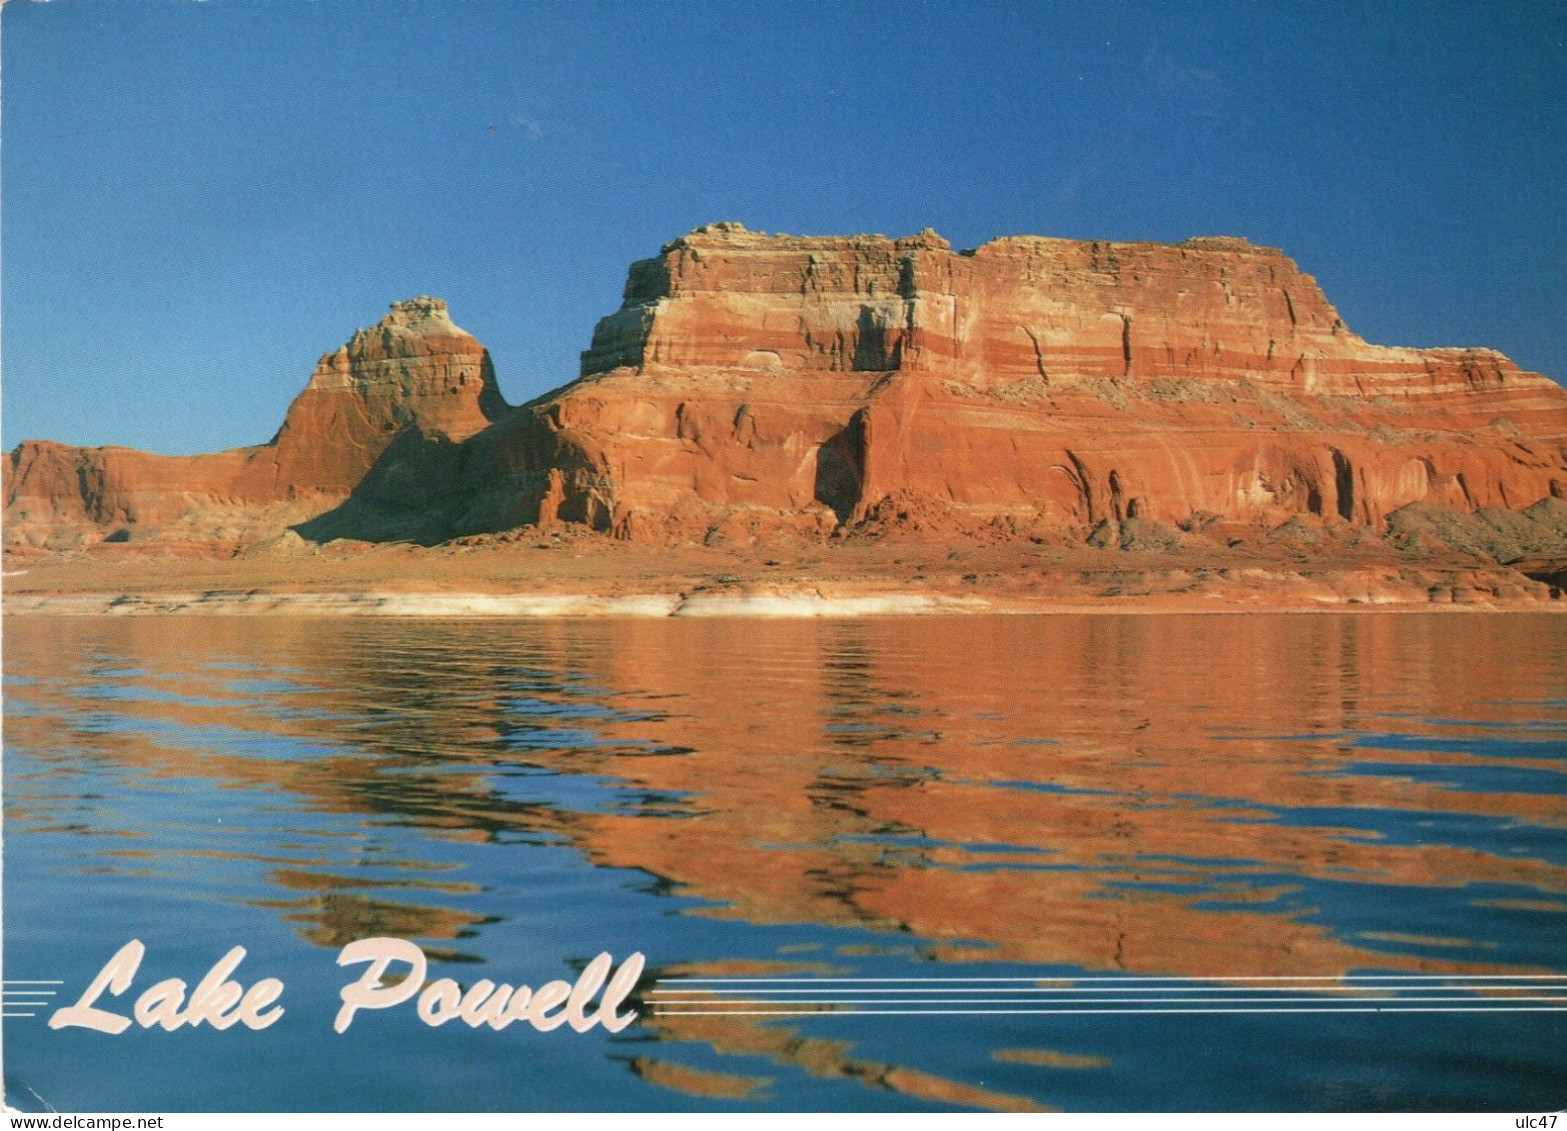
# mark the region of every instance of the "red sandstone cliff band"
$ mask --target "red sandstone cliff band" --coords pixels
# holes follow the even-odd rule
[[[1038,536],[1136,520],[1198,528],[1215,521],[1271,526],[1301,515],[1380,531],[1398,508],[1423,501],[1467,512],[1567,496],[1567,390],[1487,349],[1390,349],[1353,335],[1312,279],[1280,252],[1224,237],[1170,245],[1011,237],[958,253],[930,230],[910,238],[771,236],[720,223],[696,230],[631,268],[622,308],[599,322],[577,381],[516,409],[501,400],[488,353],[430,297],[397,304],[382,322],[324,357],[269,444],[188,458],[25,441],[4,469],[8,543],[56,549],[108,539],[251,545],[293,527],[307,539],[426,540],[566,522],[648,541],[915,527],[937,535]]]

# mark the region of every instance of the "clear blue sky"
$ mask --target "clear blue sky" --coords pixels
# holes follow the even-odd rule
[[[1320,279],[1353,330],[1389,345],[1490,345],[1561,380],[1567,374],[1567,6],[1559,2],[1141,3],[469,2],[289,0],[14,0],[3,8],[3,277],[4,445],[32,436],[184,453],[267,440],[319,355],[381,316],[388,302],[426,292],[449,299],[455,320],[491,347],[504,393],[514,403],[573,378],[596,319],[617,307],[627,265],[695,225],[728,218],[768,232],[908,234],[930,225],[961,247],[1020,232],[1083,238],[1177,240],[1193,234],[1236,234],[1283,248]]]

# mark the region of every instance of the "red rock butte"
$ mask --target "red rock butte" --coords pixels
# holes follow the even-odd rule
[[[693,231],[631,267],[622,308],[598,322],[577,381],[518,408],[503,403],[486,349],[452,323],[440,299],[396,303],[381,322],[323,358],[270,443],[192,458],[27,441],[12,452],[6,471],[7,542],[58,549],[105,540],[255,543],[292,527],[309,539],[423,540],[569,522],[647,542],[902,531],[933,537],[1124,538],[1128,522],[1197,532],[1211,524],[1275,527],[1292,519],[1385,532],[1390,516],[1414,503],[1465,512],[1516,511],[1567,495],[1567,390],[1487,349],[1402,349],[1368,344],[1347,328],[1314,280],[1279,251],[1223,236],[1170,245],[1011,237],[959,252],[931,230],[907,238],[774,236],[717,223]]]

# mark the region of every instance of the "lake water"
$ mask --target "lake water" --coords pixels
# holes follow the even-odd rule
[[[818,621],[9,618],[5,624],[4,977],[63,982],[34,1014],[4,1021],[6,1100],[26,1110],[829,1109],[1560,1109],[1567,1100],[1567,725],[1567,617],[1552,615],[1100,616]],[[422,1025],[409,1002],[333,1031],[344,944],[373,935],[413,939],[430,955],[430,976],[520,984],[570,977],[599,951],[647,956],[636,1023],[618,1034]],[[198,979],[232,945],[248,948],[238,979],[282,978],[285,1016],[269,1029],[94,1032],[45,1026],[132,937],[148,948],[131,994],[98,1003],[121,1011],[158,978]]]

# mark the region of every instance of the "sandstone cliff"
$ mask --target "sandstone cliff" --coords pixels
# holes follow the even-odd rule
[[[1413,350],[1371,346],[1349,331],[1312,279],[1280,252],[1228,238],[1193,239],[1177,246],[1014,238],[957,253],[931,231],[908,239],[771,237],[717,224],[666,245],[660,257],[634,265],[622,309],[598,324],[581,380],[533,412],[589,469],[564,478],[561,506],[630,534],[693,534],[706,523],[773,521],[779,516],[850,523],[878,517],[970,528],[1082,527],[1139,517],[1174,524],[1209,515],[1271,526],[1299,514],[1376,527],[1402,505],[1425,500],[1464,510],[1522,506],[1567,490],[1567,392],[1489,350]]]
[[[1083,539],[1114,547],[1237,527],[1388,530],[1388,516],[1416,502],[1462,511],[1519,510],[1567,491],[1567,390],[1487,349],[1389,349],[1352,334],[1313,280],[1280,252],[1224,237],[1172,245],[1010,238],[958,253],[932,231],[902,239],[769,236],[724,223],[696,230],[632,267],[621,309],[598,323],[578,381],[515,410],[503,406],[484,347],[452,325],[438,299],[396,304],[387,319],[323,359],[272,443],[187,459],[27,442],[11,454],[6,495],[8,540],[45,546],[106,537],[254,540],[293,524],[305,537],[438,540],[531,524],[577,523],[637,540],[661,541],[845,532]]]

